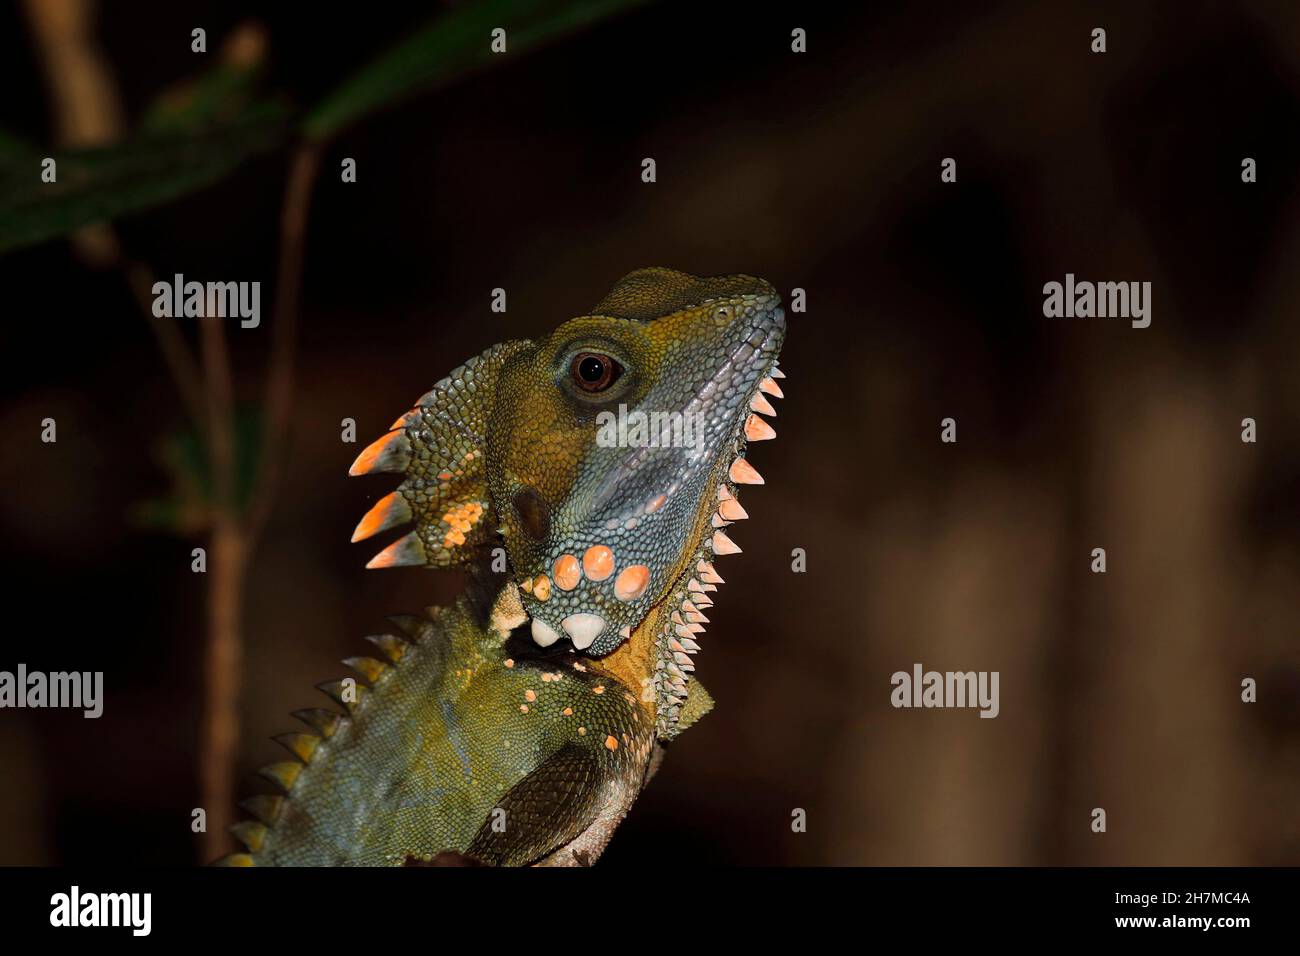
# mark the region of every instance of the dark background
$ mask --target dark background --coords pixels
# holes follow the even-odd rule
[[[685,864],[1300,864],[1300,384],[1300,9],[1291,3],[996,3],[824,12],[647,6],[371,118],[327,147],[309,218],[290,468],[251,568],[245,623],[242,771],[281,757],[267,735],[294,728],[287,711],[324,702],[310,685],[336,676],[387,614],[449,601],[460,581],[450,573],[362,571],[374,547],[347,544],[355,522],[384,487],[345,476],[358,447],[339,442],[339,420],[352,416],[365,443],[454,365],[498,340],[535,334],[587,309],[627,270],[660,264],[703,275],[745,271],[808,293],[808,312],[791,315],[775,441],[752,450],[768,485],[746,492],[741,557],[729,558],[697,671],[719,706],[681,740],[618,834],[601,865],[669,859]],[[206,582],[190,571],[190,549],[204,542],[144,525],[140,505],[170,490],[159,448],[184,418],[147,326],[120,273],[89,268],[68,241],[17,251],[1,261],[0,533],[5,586],[2,668],[105,670],[106,711],[97,722],[64,711],[0,711],[0,863],[192,862]],[[428,17],[428,9],[156,2],[105,5],[96,28],[130,122],[165,87],[195,70],[188,31],[205,25],[212,49],[241,22],[265,27],[270,85],[307,104]],[[123,245],[160,274],[263,282],[262,327],[230,330],[238,396],[252,406],[262,395],[286,154],[277,151],[203,192],[115,223]],[[0,10],[0,126],[45,143],[57,135],[23,4]],[[889,675],[920,661],[929,669],[1001,671],[1001,716],[891,709]],[[1042,283],[1078,278],[1153,282],[1153,323],[1042,317]],[[808,54],[789,52],[791,27],[808,29]],[[358,183],[337,181],[342,157],[357,158]],[[943,417],[958,419],[958,444],[939,443]],[[58,444],[38,441],[43,417],[58,419]],[[1089,573],[1092,548],[1107,548],[1108,574]],[[940,183],[940,159],[957,158],[958,182]],[[495,286],[509,292],[507,315],[488,311]],[[1089,52],[1094,26],[1108,29],[1108,53]],[[1259,680],[1259,703],[1239,701],[1245,676]],[[1243,417],[1258,419],[1258,444],[1240,442]],[[1108,833],[1090,832],[1091,808],[1107,809]],[[790,573],[793,547],[807,549],[808,573]],[[644,156],[657,159],[658,183],[639,181]],[[1244,156],[1258,160],[1258,183],[1241,183]],[[790,832],[794,807],[808,810],[808,833]]]

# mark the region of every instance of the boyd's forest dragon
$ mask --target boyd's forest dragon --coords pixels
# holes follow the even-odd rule
[[[401,473],[405,481],[375,504],[355,530],[354,542],[408,524],[414,528],[383,549],[367,567],[411,565],[468,569],[468,588],[451,606],[393,619],[394,632],[370,637],[379,654],[345,661],[360,677],[321,686],[342,708],[297,711],[312,732],[277,736],[294,758],[260,771],[279,790],[241,803],[254,818],[233,827],[248,850],[220,861],[232,865],[402,865],[452,857],[497,865],[579,865],[594,862],[660,761],[665,745],[712,707],[691,662],[718,584],[715,557],[739,551],[727,528],[747,516],[737,497],[739,486],[763,482],[746,457],[747,442],[773,438],[771,397],[781,397],[776,364],[786,326],[778,294],[766,281],[742,275],[704,278],[655,267],[626,275],[590,313],[565,322],[543,340],[499,343],[441,380],[355,461],[351,474]]]

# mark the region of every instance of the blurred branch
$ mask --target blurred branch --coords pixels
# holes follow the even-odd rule
[[[65,147],[80,148],[103,146],[120,138],[124,127],[123,112],[111,71],[90,29],[94,0],[26,0],[25,7],[54,107],[57,141]],[[118,249],[115,237],[107,225],[90,225],[72,235],[73,245],[81,256],[93,264],[105,265],[116,256]]]
[[[105,145],[119,139],[124,126],[121,106],[111,71],[91,32],[95,0],[25,0],[24,5],[53,101],[57,138],[60,143],[75,148]]]
[[[223,318],[206,314],[200,321],[201,343],[208,402],[208,443],[213,484],[213,527],[209,568],[209,628],[205,659],[205,697],[200,746],[201,805],[207,809],[208,825],[203,841],[205,858],[214,859],[225,848],[234,792],[233,768],[238,739],[238,706],[242,644],[240,629],[246,549],[234,492],[233,388]]]
[[[298,309],[302,276],[305,230],[312,189],[319,163],[319,152],[317,146],[305,144],[298,147],[293,156],[281,214],[279,256],[276,297],[272,321],[272,341],[268,375],[266,410],[260,453],[257,459],[259,470],[249,510],[248,527],[250,541],[255,541],[265,524],[280,478],[290,422],[295,375],[294,354],[297,336]]]
[[[214,491],[214,525],[209,572],[212,576],[209,600],[210,625],[205,670],[205,706],[200,746],[202,803],[208,810],[208,826],[203,843],[205,859],[214,859],[224,851],[234,802],[234,767],[238,744],[242,646],[241,616],[247,567],[278,487],[292,406],[297,319],[305,228],[318,158],[315,148],[307,146],[295,150],[287,182],[281,221],[280,252],[267,387],[267,408],[249,509],[243,514],[235,495],[235,473],[233,395],[224,326],[221,318],[207,317],[201,320],[204,369],[210,404],[209,430]]]
[[[166,366],[186,408],[186,412],[200,434],[206,434],[204,409],[205,403],[203,386],[197,362],[189,345],[181,333],[176,317],[158,316],[153,311],[153,288],[155,275],[151,268],[143,263],[126,261],[119,256],[117,265],[125,274],[142,312],[150,325]],[[112,230],[106,224],[104,230]]]

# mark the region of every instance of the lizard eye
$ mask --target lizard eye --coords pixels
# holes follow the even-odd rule
[[[605,354],[593,352],[581,352],[573,357],[570,367],[570,375],[576,386],[586,392],[593,393],[607,390],[623,373],[623,368],[616,360]]]

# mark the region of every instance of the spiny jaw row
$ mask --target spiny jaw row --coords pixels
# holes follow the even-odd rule
[[[714,604],[708,595],[722,579],[713,568],[712,557],[738,553],[742,550],[723,529],[749,516],[736,497],[735,486],[764,484],[763,478],[741,454],[730,464],[727,482],[720,483],[716,491],[717,505],[711,517],[712,532],[702,542],[695,574],[673,598],[675,608],[665,626],[660,644],[669,649],[672,655],[660,662],[667,676],[662,684],[678,703],[685,694],[685,673],[694,669],[689,655],[700,649],[695,639],[708,620],[700,609]],[[639,600],[650,579],[650,568],[638,563],[615,571],[618,557],[605,545],[588,548],[580,559],[575,555],[564,554],[554,562],[551,575],[541,574],[521,582],[520,589],[542,603],[550,599],[553,587],[570,592],[584,579],[601,583],[613,577],[613,593],[620,602]],[[775,439],[777,433],[763,417],[777,415],[769,399],[784,397],[777,380],[786,376],[774,365],[767,376],[761,378],[749,402],[749,410],[742,427],[741,452],[746,442]],[[588,649],[607,624],[598,613],[573,613],[562,619],[561,627],[577,650]],[[531,636],[539,646],[550,647],[563,636],[536,615],[531,618]],[[631,625],[620,628],[619,635],[625,639],[631,636]]]
[[[712,595],[723,580],[714,567],[713,559],[721,555],[740,553],[741,549],[723,529],[748,516],[736,496],[739,485],[764,483],[762,476],[742,457],[738,456],[729,468],[728,480],[717,487],[717,507],[711,518],[713,533],[702,543],[693,574],[670,599],[676,607],[665,624],[658,645],[659,654],[654,675],[648,678],[643,693],[656,701],[658,734],[665,740],[675,736],[682,706],[687,698],[688,675],[696,670],[692,656],[700,650],[698,639],[709,621],[702,610],[714,606]],[[746,419],[743,432],[747,442],[775,438],[775,431],[760,415],[776,415],[768,397],[783,398],[783,393],[776,381],[786,376],[774,365],[768,376],[761,379],[749,405],[752,413]]]

